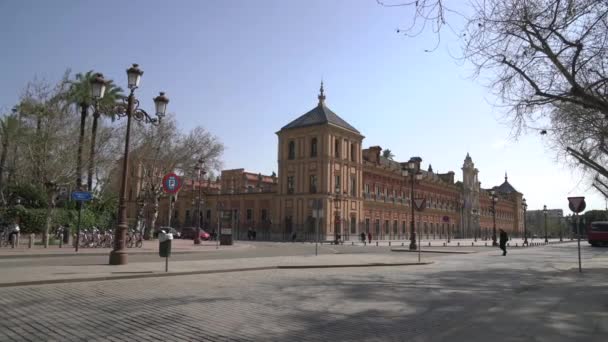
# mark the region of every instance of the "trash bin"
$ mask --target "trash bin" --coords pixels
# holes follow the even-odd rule
[[[171,249],[173,237],[174,236],[170,233],[165,233],[163,230],[159,235],[159,256],[162,257],[170,257],[171,253]]]
[[[232,229],[230,228],[222,228],[220,231],[220,245],[231,245],[233,244],[233,240]]]

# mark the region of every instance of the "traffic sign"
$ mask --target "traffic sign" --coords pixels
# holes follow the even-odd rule
[[[421,211],[425,209],[426,204],[426,200],[423,198],[416,198],[418,199],[414,199],[414,203],[417,210]]]
[[[163,178],[163,179],[162,183],[164,192],[169,194],[173,194],[177,193],[180,189],[182,185],[182,182],[179,176],[174,173],[167,173]]]
[[[585,200],[585,197],[568,197],[569,205],[570,210],[574,212],[575,213],[579,213],[585,210],[586,206]]]
[[[76,201],[88,201],[92,200],[93,196],[92,195],[90,192],[82,191],[74,191],[76,192],[72,192],[72,199]]]

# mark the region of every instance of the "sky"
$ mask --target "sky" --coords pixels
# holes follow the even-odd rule
[[[472,69],[454,58],[459,46],[455,38],[445,34],[437,49],[430,53],[424,51],[435,47],[436,36],[428,31],[412,39],[396,33],[396,28],[407,26],[410,10],[406,8],[383,8],[373,0],[232,0],[218,1],[178,0],[174,1],[0,0],[0,109],[9,110],[17,101],[27,82],[35,78],[56,82],[68,68],[75,72],[98,71],[126,89],[126,68],[137,62],[144,72],[137,94],[144,108],[153,108],[152,98],[164,90],[170,98],[168,110],[176,115],[180,128],[186,130],[199,125],[216,135],[226,147],[223,159],[224,169],[239,168],[269,174],[277,169],[277,130],[316,106],[320,82],[324,81],[327,106],[365,135],[364,147],[378,145],[393,152],[399,162],[420,155],[426,168],[430,162],[435,172],[453,171],[462,180],[461,166],[468,151],[479,171],[479,178],[484,188],[501,185],[507,172],[509,181],[527,200],[530,211],[546,205],[569,214],[567,196],[586,196],[588,209],[606,209],[606,203],[579,171],[563,166],[542,136],[533,133],[513,138],[508,120],[482,79],[471,79]]]

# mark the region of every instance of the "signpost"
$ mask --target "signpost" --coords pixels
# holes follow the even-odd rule
[[[77,233],[75,251],[78,252],[79,248],[80,239],[81,221],[81,213],[83,205],[83,202],[92,200],[93,196],[90,192],[82,191],[75,191],[74,193],[73,191],[71,196],[73,200],[78,202],[78,214]]]
[[[581,254],[580,243],[580,235],[581,237],[580,228],[580,221],[578,215],[580,212],[584,211],[586,207],[585,197],[568,197],[569,207],[574,214],[575,214],[576,220],[577,232],[578,254],[579,268],[579,272],[582,272]]]
[[[169,212],[167,225],[171,228],[171,223],[172,211],[176,197],[177,193],[178,193],[182,186],[182,181],[180,177],[176,174],[172,172],[170,172],[163,177],[162,181],[163,191],[170,195],[169,200]]]
[[[321,217],[323,217],[323,208],[322,201],[319,199],[315,199],[317,200],[313,200],[313,218],[315,218],[315,253],[316,257],[318,254],[318,250],[319,230],[319,222]]]
[[[426,199],[422,198],[418,198],[414,199],[414,204],[416,209],[421,212],[426,208]],[[418,261],[420,264],[421,260],[421,250],[422,246],[421,241],[421,233],[418,229]]]
[[[450,243],[450,223],[449,225],[450,220],[449,216],[443,216],[442,221],[447,224],[447,243]]]

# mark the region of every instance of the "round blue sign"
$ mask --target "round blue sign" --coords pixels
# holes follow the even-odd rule
[[[170,173],[166,175],[165,175],[163,179],[163,190],[167,193],[173,194],[178,192],[180,189],[182,185],[181,179],[174,173]]]

